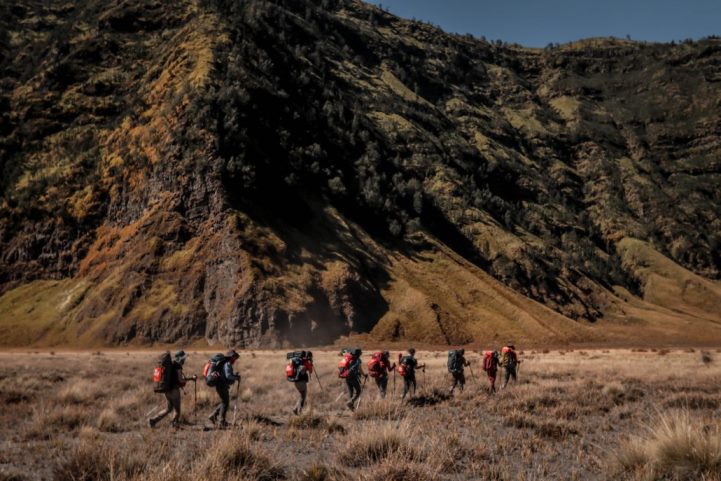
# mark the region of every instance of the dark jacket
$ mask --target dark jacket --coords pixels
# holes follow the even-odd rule
[[[240,375],[235,373],[234,373],[232,364],[229,359],[223,364],[223,368],[221,372],[221,379],[225,385],[232,385],[236,381],[240,381]]]

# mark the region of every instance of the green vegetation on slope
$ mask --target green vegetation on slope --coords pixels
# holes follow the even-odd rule
[[[171,6],[144,0],[112,3],[27,2],[19,8],[3,7],[0,105],[8,107],[0,119],[0,292],[8,292],[36,279],[84,279],[92,291],[72,315],[102,342],[165,341],[190,337],[248,345],[330,341],[345,333],[374,331],[375,335],[460,343],[500,335],[592,340],[614,331],[605,320],[626,322],[625,303],[637,316],[662,307],[667,324],[658,334],[681,331],[672,324],[691,317],[713,323],[720,320],[713,305],[721,272],[721,171],[718,126],[721,122],[721,41],[713,38],[672,46],[600,38],[537,51],[446,34],[427,24],[401,19],[358,1],[222,0],[184,1]],[[640,240],[646,257],[663,258],[664,286],[639,265],[626,238]],[[428,286],[441,285],[446,275],[456,279],[458,293]],[[682,287],[690,279],[701,291]],[[459,257],[457,270],[446,260]],[[586,329],[601,319],[598,331]]]

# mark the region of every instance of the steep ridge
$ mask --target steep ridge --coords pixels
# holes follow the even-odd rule
[[[429,25],[400,19],[357,1],[183,1],[170,4],[146,0],[106,2],[28,2],[0,7],[0,172],[0,344],[107,344],[197,339],[241,345],[326,344],[351,333],[366,333],[370,339],[460,344],[513,338],[527,342],[625,342],[629,337],[647,342],[713,342],[721,338],[721,130],[721,41],[713,38],[673,46],[598,38],[538,51],[447,34]]]

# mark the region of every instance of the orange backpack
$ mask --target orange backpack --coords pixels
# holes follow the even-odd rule
[[[339,378],[347,378],[349,375],[349,370],[353,357],[350,352],[345,352],[341,360],[338,365],[338,371]]]
[[[368,367],[369,375],[374,378],[381,377],[384,373],[386,365],[384,361],[382,352],[375,352],[368,363]]]
[[[408,370],[407,366],[404,361],[405,361],[405,357],[403,357],[399,352],[399,356],[398,369],[397,367],[398,372],[401,377],[406,377],[408,374]]]

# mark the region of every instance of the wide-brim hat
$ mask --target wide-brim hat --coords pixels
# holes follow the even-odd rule
[[[181,362],[186,360],[187,358],[188,357],[186,352],[182,350],[180,350],[175,353],[174,357],[177,362]]]

